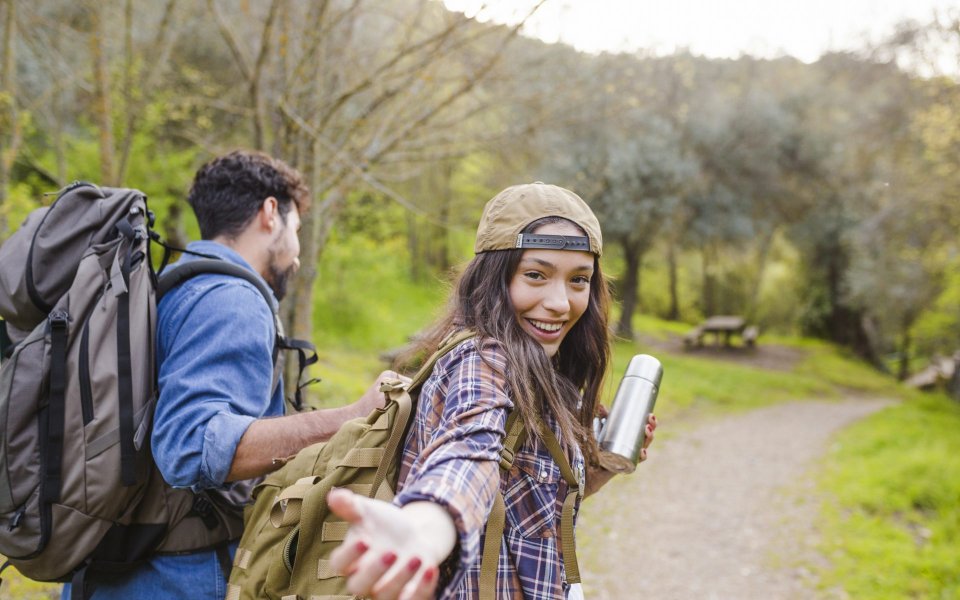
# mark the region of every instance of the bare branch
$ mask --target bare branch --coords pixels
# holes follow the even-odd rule
[[[452,20],[450,25],[436,34],[405,48],[400,49],[387,61],[371,72],[362,80],[340,94],[320,117],[318,127],[323,130],[332,117],[353,97],[372,86],[382,75],[405,58],[424,48],[432,47],[435,51],[456,31],[469,21],[463,19]]]
[[[216,0],[207,0],[207,4],[208,8],[218,24],[218,28],[230,51],[244,80],[248,82],[251,80],[251,70],[247,63],[236,37],[217,6]]]
[[[173,46],[174,34],[168,37],[168,33],[173,31],[172,23],[177,0],[168,0],[160,23],[157,27],[156,34],[153,41],[145,52],[145,56],[154,57],[159,57],[158,64],[166,64]],[[144,90],[153,90],[162,71],[158,68],[144,69],[145,78],[141,85]]]
[[[249,84],[249,92],[254,113],[254,142],[256,148],[262,149],[264,145],[265,118],[263,113],[260,90],[262,70],[269,53],[273,27],[278,10],[280,0],[275,0],[271,3],[261,36],[261,45],[253,71],[250,75]]]

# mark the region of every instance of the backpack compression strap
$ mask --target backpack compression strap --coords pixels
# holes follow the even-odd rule
[[[572,584],[581,582],[576,552],[574,533],[574,511],[577,499],[580,495],[580,484],[559,442],[551,429],[541,424],[544,442],[568,486],[568,491],[562,507],[561,516],[561,549],[567,582]],[[485,534],[479,581],[480,585],[479,600],[495,600],[498,565],[502,537],[505,525],[505,503],[502,493],[498,490],[492,510],[489,517]],[[508,472],[512,466],[513,459],[526,437],[526,431],[516,411],[509,415],[506,426],[506,435],[501,453],[500,467],[503,472]]]
[[[299,367],[294,404],[296,411],[303,409],[302,388],[315,380],[301,382],[305,369],[318,361],[315,346],[307,341],[285,337],[279,315],[274,309],[273,294],[264,281],[248,269],[227,261],[215,258],[201,258],[195,260],[177,263],[161,274],[157,287],[157,302],[173,288],[194,276],[205,274],[221,274],[241,278],[254,285],[263,297],[274,317],[276,337],[273,353],[273,365],[278,365],[279,350],[294,350],[298,351]],[[279,369],[275,369],[274,378],[271,389],[275,389],[280,375]]]
[[[552,457],[559,467],[562,476],[568,485],[567,495],[562,506],[561,519],[561,547],[566,575],[567,583],[581,583],[575,545],[573,516],[576,502],[581,495],[580,484],[560,444],[552,430],[542,424],[543,439]]]
[[[497,590],[496,586],[501,542],[505,525],[505,519],[506,507],[502,492],[498,489],[494,500],[494,504],[488,519],[484,540],[479,581],[479,600],[495,600]],[[503,473],[509,472],[516,454],[526,437],[526,431],[518,411],[512,411],[509,415],[505,426],[506,434],[503,444],[499,466]]]

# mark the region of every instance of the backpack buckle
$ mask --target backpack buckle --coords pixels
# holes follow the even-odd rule
[[[192,508],[192,512],[199,516],[207,528],[211,530],[216,528],[219,523],[212,501],[208,497],[197,494],[195,496]]]
[[[387,379],[381,382],[379,389],[380,393],[385,393],[396,392],[404,390],[406,386],[405,382],[400,379]]]

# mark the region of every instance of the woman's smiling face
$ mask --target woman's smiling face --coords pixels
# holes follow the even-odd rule
[[[594,269],[594,255],[588,252],[563,250],[527,249],[523,254],[509,285],[509,294],[516,315],[522,329],[534,338],[544,349],[548,357],[553,357],[557,352],[563,340],[586,310],[590,299],[590,283]],[[565,221],[542,225],[532,233],[548,235],[583,236],[583,232],[571,223]]]

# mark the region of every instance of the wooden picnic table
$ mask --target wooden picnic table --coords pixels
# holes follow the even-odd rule
[[[702,330],[705,334],[713,333],[716,341],[718,345],[721,334],[724,339],[724,345],[730,346],[732,336],[741,334],[746,325],[746,321],[743,317],[731,315],[720,315],[708,317],[701,325]]]

